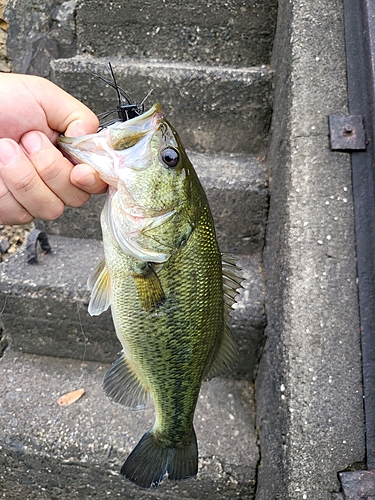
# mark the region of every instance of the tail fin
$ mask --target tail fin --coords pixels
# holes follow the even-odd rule
[[[158,486],[167,472],[170,479],[175,480],[181,480],[196,476],[198,467],[198,452],[196,436],[193,427],[192,432],[188,443],[182,447],[166,447],[156,440],[151,430],[144,435],[127,459],[121,469],[121,474],[134,483],[141,487],[146,488],[154,487]]]

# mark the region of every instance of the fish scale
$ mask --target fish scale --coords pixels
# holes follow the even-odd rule
[[[125,351],[131,353],[132,364],[138,368],[137,373],[144,386],[149,388],[156,409],[157,419],[163,429],[171,429],[173,436],[189,434],[194,410],[200,387],[204,368],[216,338],[217,332],[223,330],[223,304],[220,255],[212,229],[204,219],[208,218],[206,212],[186,246],[166,263],[158,275],[162,286],[169,299],[152,313],[148,313],[141,307],[131,275],[134,259],[128,258],[128,270],[118,271],[124,264],[124,257],[120,248],[114,257],[112,242],[104,236],[105,245],[110,244],[110,255],[106,260],[110,273],[114,275],[112,305],[117,332],[122,332],[120,339],[124,345]],[[174,424],[177,415],[188,415],[181,430],[176,428]],[[195,266],[193,260],[200,261],[205,255],[206,263],[203,269]],[[207,255],[211,255],[211,262],[207,262]],[[204,244],[200,243],[204,232]],[[181,391],[181,384],[186,387]],[[171,372],[168,377],[166,370]],[[124,280],[124,275],[130,278]]]

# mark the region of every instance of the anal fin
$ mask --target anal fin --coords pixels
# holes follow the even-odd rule
[[[122,354],[120,358],[115,361],[105,374],[102,387],[108,397],[114,402],[131,409],[142,409],[146,407],[150,401],[150,396],[148,391],[141,383],[139,379],[131,367],[126,357]]]

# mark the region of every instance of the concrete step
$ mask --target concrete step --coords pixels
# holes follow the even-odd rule
[[[1,413],[0,426],[0,491],[7,500],[39,500],[60,498],[68,500],[97,498],[158,499],[174,500],[180,498],[187,500],[209,498],[213,500],[238,498],[249,500],[254,498],[256,464],[259,458],[254,425],[254,403],[252,386],[245,380],[227,380],[219,378],[203,385],[196,410],[195,425],[199,447],[199,470],[197,478],[181,482],[164,481],[156,490],[142,490],[118,475],[121,465],[145,431],[149,429],[153,421],[153,409],[130,411],[110,402],[100,388],[103,375],[108,366],[98,363],[22,354],[7,350],[0,360]],[[59,406],[56,401],[62,394],[83,387],[86,393],[78,402],[66,407]]]
[[[94,240],[85,240],[51,236],[50,241],[54,253],[40,256],[38,265],[30,265],[26,263],[25,251],[20,251],[1,265],[0,291],[2,316],[5,333],[11,346],[14,351],[53,356],[108,362],[114,362],[121,347],[114,332],[110,311],[106,312],[97,317],[90,317],[87,312],[89,293],[86,289],[87,277],[102,257],[103,253],[101,242]],[[243,257],[239,261],[246,279],[236,308],[233,312],[230,324],[237,341],[240,352],[240,361],[238,367],[230,376],[243,376],[252,379],[263,343],[263,334],[265,325],[264,298],[264,279],[261,265],[260,254],[250,257]]]
[[[264,243],[264,238],[268,209],[268,180],[265,162],[253,156],[241,155],[209,155],[193,153],[188,154],[195,167],[207,194],[213,215],[220,249],[224,252],[239,254],[251,254],[261,251]],[[92,197],[88,203],[78,209],[67,208],[62,217],[54,221],[38,221],[36,225],[48,233],[75,238],[90,238],[101,239],[101,231],[99,217],[106,195]]]
[[[241,67],[261,65],[269,62],[277,15],[277,0],[263,0],[262,2],[237,0],[226,2],[219,1],[201,2],[174,0],[166,2],[150,0],[141,4],[136,0],[130,0],[125,3],[121,0],[108,1],[104,0],[79,0],[76,9],[76,27],[78,51],[101,57],[131,57],[163,59],[167,61],[180,61]]]
[[[117,59],[109,55],[102,59],[82,55],[70,58],[51,61],[53,81],[86,104],[97,113],[114,109],[118,106],[116,92],[92,73],[104,75],[108,78],[107,63],[111,61],[119,84],[138,102],[141,102],[150,90],[154,89],[152,96],[148,99],[147,106],[157,101],[161,102],[166,116],[178,131],[186,148],[201,152],[257,153],[265,149],[272,110],[272,71],[266,66],[243,68],[216,66],[208,66],[183,63],[160,62],[153,60]]]

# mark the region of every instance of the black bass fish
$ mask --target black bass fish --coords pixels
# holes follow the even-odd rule
[[[89,163],[109,186],[106,202],[101,217],[105,257],[89,278],[89,287],[92,291],[89,309],[90,315],[99,315],[110,306],[117,335],[123,347],[120,357],[104,375],[103,389],[114,402],[130,408],[143,408],[152,398],[156,416],[154,425],[143,437],[122,466],[121,473],[131,481],[144,488],[157,486],[166,474],[174,481],[196,476],[198,467],[198,451],[193,419],[202,380],[227,372],[237,363],[237,348],[226,322],[241,280],[232,257],[223,257],[218,248],[213,221],[205,193],[176,132],[163,116],[161,106],[156,103],[148,112],[124,122],[116,122],[94,134],[78,138],[60,138],[59,145],[66,155],[75,161]]]

